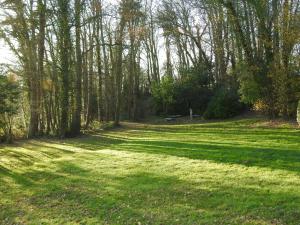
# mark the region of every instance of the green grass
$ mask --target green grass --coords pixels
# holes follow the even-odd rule
[[[55,140],[35,140],[18,143],[12,146],[0,146],[0,224],[151,224],[231,224],[291,224],[296,225],[300,224],[300,131],[285,124],[272,129],[261,119],[244,119],[223,122],[177,125],[124,124],[122,129],[107,131],[81,138],[61,141]]]

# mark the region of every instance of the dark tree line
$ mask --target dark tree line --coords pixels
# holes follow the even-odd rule
[[[208,118],[232,116],[247,107],[255,107],[272,117],[295,117],[300,91],[299,57],[300,47],[300,31],[299,0],[265,0],[261,1],[243,0],[236,1],[230,0],[165,0],[161,1],[149,0],[123,0],[113,4],[105,0],[6,0],[1,2],[2,11],[0,34],[20,62],[15,72],[21,78],[22,94],[22,107],[29,137],[52,134],[62,137],[79,135],[82,128],[88,128],[93,121],[114,121],[114,125],[119,125],[121,119],[137,120],[145,116],[149,110],[164,113],[188,113],[190,107]]]

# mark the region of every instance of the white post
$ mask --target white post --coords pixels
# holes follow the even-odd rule
[[[190,113],[190,120],[193,120],[193,112],[192,108],[189,109]]]
[[[298,101],[297,114],[297,121],[300,127],[300,100]]]

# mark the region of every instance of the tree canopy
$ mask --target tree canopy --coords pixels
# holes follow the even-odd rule
[[[0,35],[18,60],[18,65],[10,69],[16,71],[23,88],[21,106],[26,114],[25,128],[29,137],[34,137],[47,134],[57,135],[61,137],[80,135],[81,128],[86,128],[94,121],[113,121],[118,126],[121,119],[138,120],[152,113],[175,114],[188,114],[190,107],[196,112],[209,118],[224,118],[239,114],[246,108],[258,108],[272,118],[280,116],[296,118],[300,89],[300,29],[299,0],[280,0],[262,1],[242,0],[238,1],[228,0],[165,0],[161,1],[149,0],[123,0],[116,2],[105,0],[11,0],[2,2]]]

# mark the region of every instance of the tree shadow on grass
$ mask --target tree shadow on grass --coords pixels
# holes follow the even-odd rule
[[[11,179],[16,183],[22,186],[29,186],[33,184],[31,180],[25,177],[24,177],[22,173],[15,172],[1,165],[0,166],[0,184],[3,185],[2,187],[10,188],[7,186],[9,186],[8,182],[4,179],[7,178],[7,177]]]
[[[9,159],[13,159],[15,163],[16,166],[18,164],[16,163],[17,161],[19,165],[29,166],[33,164],[36,160],[36,158],[34,155],[25,153],[24,152],[13,149],[0,149],[0,157],[3,157],[9,160]],[[14,166],[13,164],[12,166]]]
[[[60,147],[60,140],[53,141],[53,140],[43,140],[39,141],[31,141],[22,146],[22,147],[33,151],[38,151],[39,153],[43,153],[47,158],[55,159],[53,158],[59,158],[63,155],[69,154],[73,154],[76,152],[63,148],[64,147]]]
[[[29,211],[25,208],[21,208],[16,214],[21,212],[24,217],[30,216],[45,219],[50,223],[54,221],[61,223],[90,224],[135,224],[139,223],[144,224],[225,224],[242,224],[246,222],[258,222],[266,224],[276,224],[276,222],[284,224],[293,224],[300,219],[300,197],[289,193],[273,193],[266,190],[243,187],[221,185],[217,186],[209,183],[204,188],[201,184],[181,180],[174,176],[160,175],[142,171],[123,176],[116,176],[98,171],[98,176],[95,177],[95,171],[88,171],[76,165],[66,161],[57,163],[58,170],[61,176],[51,180],[42,179],[31,187],[32,194],[24,204],[35,211]],[[44,177],[43,171],[31,171],[22,175],[26,177]],[[0,213],[0,219],[9,208],[4,208],[4,212]]]
[[[57,159],[62,157],[67,154],[73,154],[74,152],[58,148],[46,146],[41,142],[34,142],[30,142],[22,143],[18,143],[17,145],[10,148],[6,148],[0,149],[0,157],[4,157],[5,161],[1,162],[0,160],[0,182],[7,185],[12,182],[6,179],[9,178],[19,185],[24,186],[32,186],[34,181],[34,177],[28,176],[30,177],[23,176],[22,171],[19,171],[19,168],[28,168],[36,163],[44,162],[45,159]],[[45,171],[43,171],[43,177],[46,178],[51,175]],[[26,154],[24,151],[25,148]]]
[[[84,138],[68,140],[61,144],[65,145],[77,147],[81,148],[84,150],[96,151],[114,147],[115,146],[123,144],[129,141],[125,138],[119,137],[118,138],[111,136],[107,136],[99,134],[97,135],[93,135],[87,136]]]
[[[89,136],[88,138],[84,138],[68,140],[67,139],[65,143],[60,141],[46,140],[23,142],[18,143],[10,148],[4,148],[0,149],[0,157],[5,157],[6,159],[5,163],[0,162],[0,182],[4,182],[8,185],[4,178],[8,177],[16,181],[14,182],[23,186],[28,186],[32,185],[31,179],[28,179],[21,174],[23,173],[16,172],[13,168],[18,168],[23,166],[27,167],[31,166],[36,163],[40,163],[47,159],[53,160],[58,159],[64,156],[69,155],[75,154],[77,152],[64,148],[67,144],[69,140],[73,147],[74,146],[83,150],[95,150],[104,149],[110,146],[123,143],[125,141],[113,138],[108,138],[96,136]],[[87,143],[92,144],[96,144],[97,141],[97,148],[89,149],[87,147]],[[49,178],[50,174],[44,171],[44,177]],[[19,149],[21,148],[29,150],[27,154]],[[67,167],[64,169],[69,169],[72,171],[73,168]],[[35,154],[37,151],[38,155]],[[4,166],[7,164],[9,166]]]
[[[97,151],[109,148],[114,150],[145,153],[150,154],[167,155],[181,157],[185,157],[190,159],[209,160],[220,163],[234,164],[238,164],[246,166],[254,166],[286,170],[300,173],[300,151],[297,149],[286,149],[249,146],[245,144],[231,143],[233,144],[213,141],[211,142],[198,140],[193,143],[181,141],[166,141],[154,140],[122,139],[111,138],[106,136],[92,136],[94,137],[84,139],[85,141],[80,140],[67,144],[70,145],[79,146],[84,149],[93,151]],[[107,142],[103,142],[104,139]]]
[[[49,142],[47,143],[35,141],[30,141],[25,143],[18,143],[14,146],[0,149],[0,157],[5,159],[5,161],[1,162],[3,165],[7,164],[11,168],[23,166],[31,166],[36,163],[42,162],[46,159],[57,159],[68,154],[74,154],[74,152],[65,149],[47,145]]]
[[[171,141],[149,141],[138,140],[129,142],[124,145],[118,146],[117,150],[124,150],[136,152],[140,152],[154,154],[163,154],[180,157],[185,157],[191,159],[211,160],[212,161],[221,163],[238,164],[246,166],[254,166],[265,167],[273,169],[280,169],[292,171],[300,173],[300,151],[296,150],[281,150],[277,149],[248,147],[244,145],[217,143],[216,142],[210,143],[206,142],[198,143],[191,143]]]
[[[270,191],[264,189],[247,187],[242,185],[230,187],[220,182],[219,187],[207,182],[206,189],[200,184],[181,180],[174,176],[159,175],[142,171],[124,176],[114,176],[103,171],[90,171],[69,161],[61,160],[51,162],[56,170],[29,170],[24,173],[17,172],[0,165],[0,183],[8,177],[13,179],[15,183],[22,185],[23,189],[21,195],[26,195],[24,191],[30,191],[31,195],[21,198],[14,198],[12,204],[4,203],[0,204],[0,222],[9,215],[11,224],[17,223],[13,217],[41,218],[46,219],[50,224],[58,221],[62,224],[68,222],[94,224],[136,224],[140,222],[144,224],[242,224],[248,222],[268,224],[296,224],[300,219],[300,200],[298,194],[275,192],[274,185]],[[108,134],[104,133],[84,138],[68,140],[54,143],[63,146],[55,147],[46,146],[47,150],[41,150],[45,147],[43,142],[31,144],[31,150],[41,151],[51,159],[55,159],[67,154],[71,154],[75,152],[64,149],[66,145],[80,148],[84,150],[96,151],[105,149],[109,149],[122,151],[183,157],[190,159],[209,160],[220,163],[254,166],[300,172],[300,156],[299,149],[286,149],[259,148],[233,143],[212,142],[199,140],[193,143],[182,140],[175,141],[155,140],[140,140],[136,138],[109,137]],[[264,131],[246,131],[242,129],[232,131],[224,130],[223,135],[238,139],[242,132],[246,132],[263,140],[269,134]],[[25,164],[39,159],[29,154],[14,151],[9,157],[13,157]],[[187,131],[183,128],[180,132],[188,134],[192,131],[193,139],[202,133],[221,135],[218,131],[204,130]],[[286,141],[297,145],[297,134],[287,132],[292,137]],[[280,134],[283,140],[286,131],[271,133],[271,139]],[[163,137],[167,130],[154,132]],[[175,129],[169,132],[179,131]],[[148,137],[144,134],[143,139]],[[7,190],[8,195],[11,190]]]
[[[294,121],[278,120],[273,121],[263,117],[259,117],[255,118],[238,118],[218,120],[200,120],[188,121],[168,122],[164,122],[160,121],[156,123],[146,122],[142,125],[146,126],[159,127],[163,128],[167,127],[171,129],[176,129],[186,127],[201,128],[255,128],[279,130],[293,129],[298,128],[298,124]],[[133,127],[131,123],[124,123],[127,128]],[[134,127],[142,127],[141,125]]]
[[[185,135],[195,138],[198,136],[199,138],[209,136],[214,136],[218,138],[231,139],[229,138],[244,139],[252,139],[258,141],[276,141],[280,140],[297,144],[299,144],[300,148],[300,130],[292,129],[289,130],[277,128],[275,129],[268,128],[262,129],[246,127],[245,128],[235,127],[227,127],[229,126],[221,127],[223,126],[214,128],[201,126],[202,127],[164,127],[140,128],[134,129],[142,132],[147,131],[142,135],[146,135],[150,132],[153,132],[149,134],[156,136],[161,135],[162,137],[166,136],[175,137]],[[128,134],[131,134],[131,129],[127,130]],[[135,136],[139,134],[140,133],[136,133]]]

